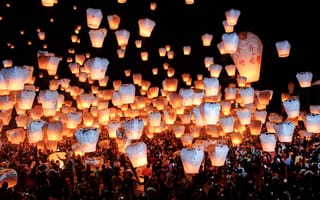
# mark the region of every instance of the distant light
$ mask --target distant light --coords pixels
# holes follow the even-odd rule
[[[50,18],[50,22],[53,23],[54,22],[54,18]]]
[[[11,6],[10,3],[6,3],[6,7],[10,8],[9,7]]]
[[[20,34],[23,35],[24,35],[24,30],[20,30]]]
[[[150,10],[154,11],[154,9],[155,11],[157,7],[157,3],[155,2],[150,2]]]
[[[73,10],[77,10],[77,6],[75,4],[73,7]]]
[[[127,2],[126,0],[118,0],[116,1],[120,4],[123,4]]]
[[[30,40],[28,41],[27,42],[27,43],[29,46],[32,45],[32,41]]]

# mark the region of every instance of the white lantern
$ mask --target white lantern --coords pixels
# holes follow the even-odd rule
[[[234,33],[225,33],[222,35],[222,39],[224,47],[224,50],[227,52],[225,53],[229,53],[231,54],[236,52],[238,46],[239,40],[239,35],[238,37],[237,33],[233,32]]]
[[[205,102],[200,105],[200,111],[202,118],[206,123],[208,125],[212,125],[217,124],[218,120],[219,122],[220,110],[221,106],[220,103],[216,102]]]
[[[235,76],[236,72],[236,66],[233,64],[228,64],[230,65],[226,65],[225,68],[226,71],[228,76],[233,77]]]
[[[80,146],[80,148],[83,152],[88,153],[96,151],[96,147],[99,137],[99,132],[97,128],[80,128],[76,131],[75,136]]]
[[[248,125],[250,132],[251,135],[260,135],[263,123],[261,122],[263,121],[258,120],[254,119],[256,120],[251,120],[250,124]]]
[[[253,103],[254,99],[254,88],[252,87],[243,87],[245,88],[240,88],[240,89],[239,93],[242,101],[241,102],[245,105]]]
[[[117,14],[112,14],[114,15],[108,15],[107,18],[110,30],[117,30],[119,26],[121,19]]]
[[[25,139],[26,133],[24,129],[25,128],[19,127],[18,128],[10,129],[6,131],[6,135],[8,140],[11,144],[18,144],[23,143]]]
[[[46,122],[47,121],[41,120],[33,120],[29,122],[27,126],[27,136],[29,143],[36,143],[43,140],[44,136],[43,132],[43,128]]]
[[[68,112],[66,115],[66,122],[67,122],[66,124],[67,128],[72,129],[76,129],[81,122],[82,120],[82,112],[75,111],[77,112]]]
[[[209,46],[210,46],[213,38],[213,35],[208,33],[206,33],[201,36],[203,46],[206,46],[204,47]]]
[[[286,113],[289,119],[290,118],[294,118],[299,116],[300,110],[300,100],[297,98],[291,98],[286,100],[282,103],[282,104]]]
[[[124,47],[124,49],[127,45],[129,40],[130,34],[130,32],[129,31],[125,29],[120,29],[122,30],[116,30],[115,33],[117,41],[119,47]]]
[[[185,132],[185,125],[181,124],[174,124],[172,127],[172,131],[176,138],[181,138],[182,134],[183,136]]]
[[[224,166],[226,159],[227,156],[229,151],[229,147],[227,145],[223,144],[209,144],[207,147],[208,154],[212,165],[213,166],[217,167]]]
[[[281,58],[288,57],[290,53],[291,46],[289,42],[286,40],[282,41],[279,41],[275,43],[275,44],[277,51],[279,57]]]
[[[148,18],[142,18],[144,19],[139,19],[138,21],[139,31],[139,35],[143,37],[150,37],[153,30],[156,24],[156,22]]]
[[[150,126],[160,126],[161,122],[161,115],[160,111],[153,111],[149,113],[148,116],[148,121]]]
[[[147,157],[147,145],[143,142],[138,142],[136,143],[132,143],[128,145],[127,146],[125,150],[126,153],[134,169],[135,168],[140,167],[148,164]]]
[[[219,78],[220,74],[222,70],[222,65],[218,64],[212,64],[209,66],[210,76],[211,77]]]
[[[0,185],[3,185],[4,182],[7,182],[8,184],[8,188],[13,188],[17,185],[18,179],[18,174],[16,170],[15,169],[7,168],[2,168],[4,169],[0,169]]]
[[[311,87],[312,77],[313,77],[313,73],[309,71],[305,71],[307,72],[298,72],[296,75],[296,77],[298,81],[301,88]]]
[[[234,120],[233,116],[224,116],[220,117],[219,121],[222,128],[224,132],[228,133],[233,132],[234,126]]]
[[[89,59],[84,63],[84,67],[89,70],[90,78],[93,80],[98,80],[103,79],[105,78],[105,74],[107,70],[109,64],[109,60],[106,58],[96,57],[94,58]]]
[[[263,151],[268,152],[274,152],[275,150],[275,148],[277,140],[275,135],[271,133],[261,133],[259,137],[261,143],[262,149]]]
[[[60,121],[48,121],[46,125],[46,132],[47,140],[50,141],[61,141],[63,138],[63,123]]]
[[[215,77],[210,77],[212,78],[205,77],[203,80],[205,95],[208,96],[216,96],[218,94],[219,90],[219,79]]]
[[[225,11],[225,15],[227,24],[232,25],[233,25],[233,26],[237,24],[238,19],[241,13],[241,11],[236,9],[231,8],[230,10]]]
[[[182,148],[180,151],[180,156],[183,166],[185,174],[195,174],[199,173],[200,167],[204,157],[204,150],[199,148]]]
[[[236,114],[239,120],[242,125],[246,125],[250,124],[251,120],[251,113],[249,109],[245,108],[240,108],[242,109],[238,109],[236,112]]]
[[[232,33],[234,30],[234,25],[232,25],[228,24],[226,20],[223,20],[222,22],[224,29],[226,33]]]
[[[3,68],[0,71],[0,73],[3,77],[6,83],[7,89],[7,90],[12,91],[24,90],[24,86],[28,78],[29,73],[27,69],[22,67],[14,66],[15,67]]]
[[[191,145],[193,142],[194,137],[190,134],[183,134],[180,138],[181,142],[183,146],[183,147],[187,147],[191,146]]]
[[[109,138],[115,138],[117,137],[116,133],[119,128],[121,127],[121,123],[120,122],[116,120],[111,120],[113,121],[109,121],[107,127]]]
[[[122,105],[123,104],[129,104],[134,103],[135,97],[135,85],[133,84],[121,84],[119,88],[119,92]]]
[[[133,118],[135,119],[130,119],[124,120],[123,125],[126,137],[127,138],[131,140],[135,140],[140,139],[140,138],[142,135],[144,127],[144,123],[142,119],[138,118]]]
[[[292,141],[293,136],[295,127],[295,124],[292,122],[277,122],[279,123],[274,123],[273,125],[276,133],[280,142],[286,142],[291,143]]]
[[[307,131],[313,133],[320,133],[320,114],[315,114],[309,113],[304,116],[303,121]]]
[[[101,48],[103,45],[105,37],[106,37],[107,33],[108,32],[106,28],[102,28],[95,30],[93,29],[89,31],[89,35],[92,47],[97,48]]]
[[[98,8],[97,9],[93,8],[87,8],[86,11],[86,16],[87,24],[88,28],[94,29],[98,29],[102,20],[103,17],[102,10]]]

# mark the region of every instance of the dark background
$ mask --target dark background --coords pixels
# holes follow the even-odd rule
[[[222,22],[225,18],[225,12],[231,8],[240,10],[241,12],[238,22],[234,29],[235,32],[249,31],[259,36],[264,46],[263,50],[260,77],[260,81],[251,84],[256,89],[272,89],[275,93],[269,109],[279,108],[281,92],[287,92],[287,85],[290,80],[296,84],[296,92],[300,95],[307,95],[306,99],[305,109],[308,104],[320,104],[317,88],[300,89],[295,76],[297,72],[313,71],[313,81],[319,80],[319,50],[320,40],[318,28],[319,24],[318,8],[315,1],[281,1],[277,0],[261,1],[221,0],[195,0],[194,5],[186,5],[184,0],[129,0],[124,4],[120,4],[115,0],[59,0],[53,8],[43,7],[40,0],[0,0],[0,14],[3,18],[0,22],[0,60],[12,59],[14,65],[31,65],[35,67],[35,74],[37,78],[37,51],[46,50],[64,58],[59,64],[58,74],[60,79],[66,77],[72,80],[71,84],[76,84],[89,91],[89,84],[78,83],[76,78],[70,73],[66,59],[75,55],[68,53],[68,49],[73,48],[77,54],[91,53],[91,57],[99,56],[107,58],[110,62],[107,73],[110,78],[107,88],[112,88],[112,80],[121,79],[123,83],[132,82],[131,77],[124,77],[123,69],[131,69],[132,73],[143,73],[143,79],[152,82],[151,86],[161,86],[162,81],[166,76],[166,72],[161,65],[167,63],[176,70],[175,76],[180,80],[180,87],[186,87],[181,78],[181,73],[190,73],[195,81],[197,74],[203,73],[204,77],[210,75],[204,64],[204,57],[213,56],[216,63],[221,65],[232,64],[232,60],[229,55],[221,55],[215,45],[221,41],[221,37],[224,32]],[[104,17],[100,26],[108,29],[103,48],[99,49],[91,47],[88,31],[90,30],[86,25],[86,11],[88,7],[101,9]],[[114,32],[108,28],[107,15],[116,14],[121,17],[119,29],[126,29],[130,31],[130,37],[125,58],[119,59],[117,55],[117,45]],[[157,22],[150,38],[143,38],[138,35],[138,19],[147,17]],[[291,45],[290,57],[285,58],[278,58],[275,43],[287,39]],[[175,53],[174,59],[160,58],[158,52],[159,47],[163,47],[168,44]],[[201,35],[205,33],[213,34],[213,41],[210,47],[202,46]],[[71,42],[71,35],[79,24],[82,28],[78,35],[81,41],[79,44]],[[43,72],[46,77],[35,82],[40,88],[47,89],[50,77]],[[220,78],[221,84],[227,84],[236,80],[230,80],[223,71]],[[141,61],[140,51],[149,51],[149,58],[147,62]],[[40,41],[37,35],[37,28],[46,33],[46,41]],[[190,56],[184,56],[182,48],[189,44],[192,48]],[[134,43],[138,39],[142,39],[142,49],[137,49]],[[152,67],[159,67],[159,72],[158,76],[152,76]],[[158,8],[154,11],[150,10],[150,2],[156,2]],[[47,44],[47,49],[43,49],[43,44]],[[32,45],[28,45],[28,41],[32,41]],[[72,6],[78,7],[75,11]],[[54,22],[49,21],[54,18]],[[20,34],[21,30],[25,34]]]

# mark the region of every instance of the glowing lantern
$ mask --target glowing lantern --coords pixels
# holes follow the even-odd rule
[[[185,174],[195,174],[199,173],[199,170],[204,157],[204,150],[199,148],[182,148],[180,151],[180,156],[183,166]]]
[[[99,137],[99,132],[97,128],[80,128],[76,131],[75,136],[76,138],[78,143],[79,143],[81,150],[86,153],[92,152],[96,151],[96,147]]]
[[[3,168],[1,169],[0,170],[0,185],[3,185],[4,182],[7,182],[8,184],[8,188],[13,188],[17,185],[18,179],[18,174],[16,170],[15,169],[7,168]]]
[[[259,103],[262,107],[264,110],[265,108],[269,103],[269,102],[272,98],[273,94],[273,91],[271,90],[265,90],[261,91],[256,91],[256,93],[255,93],[257,97]]]
[[[149,113],[148,116],[148,121],[150,126],[160,126],[161,122],[161,113],[158,111],[153,111]]]
[[[214,65],[214,57],[205,57],[204,60],[204,64],[206,68],[209,68],[213,63]],[[199,80],[201,80],[200,78]]]
[[[26,133],[24,129],[25,128],[19,127],[18,128],[10,129],[6,131],[6,136],[8,140],[11,144],[19,144],[24,142],[26,135]]]
[[[144,123],[142,119],[138,118],[133,118],[135,119],[130,119],[124,120],[123,125],[125,134],[127,139],[133,140],[140,139],[140,138],[142,135],[144,127]]]
[[[38,98],[38,102],[43,106],[41,107],[45,110],[48,109],[48,110],[52,109],[56,110],[57,108],[58,103],[57,98],[58,100],[58,95],[59,93],[55,90],[40,90]]]
[[[222,22],[224,29],[226,33],[232,33],[234,30],[234,25],[232,25],[228,24],[226,20],[223,20]]]
[[[82,112],[69,112],[66,114],[66,118],[67,122],[66,124],[67,128],[72,129],[76,129],[81,122],[82,120]]]
[[[165,91],[171,92],[175,92],[177,91],[178,83],[178,79],[174,78],[166,78],[166,79],[162,81],[162,86]]]
[[[27,69],[22,67],[14,66],[15,67],[3,68],[0,71],[0,73],[3,77],[6,83],[6,89],[10,91],[15,91],[22,90],[24,89],[24,85],[26,82],[28,78],[29,73]]]
[[[287,142],[291,143],[292,141],[293,136],[295,127],[295,124],[292,122],[277,122],[279,123],[274,123],[273,125],[279,141],[282,142]]]
[[[320,114],[320,105],[310,105],[309,107],[310,113],[315,114]]]
[[[271,133],[261,133],[259,137],[261,143],[262,149],[262,150],[266,152],[274,152],[275,150],[277,140],[275,135]]]
[[[157,7],[157,3],[155,2],[150,2],[150,10],[154,11],[154,9],[155,11]]]
[[[289,119],[290,118],[294,118],[299,116],[300,110],[300,100],[296,98],[290,98],[292,99],[285,100],[282,104],[286,113]]]
[[[261,122],[263,121],[257,120],[251,120],[250,124],[248,124],[248,125],[251,135],[260,135],[263,123]]]
[[[130,35],[130,32],[129,31],[125,29],[123,29],[115,31],[116,38],[117,40],[118,46],[122,47],[126,47],[128,43]]]
[[[108,15],[107,18],[110,30],[117,30],[119,26],[121,19],[117,14],[113,14],[115,15]]]
[[[13,61],[8,59],[4,59],[6,60],[2,60],[3,67],[6,68],[14,66],[13,65]]]
[[[30,119],[30,117],[26,114],[19,114],[21,115],[17,115],[15,118],[15,121],[17,125],[17,127],[21,127],[26,129],[27,127],[28,122]]]
[[[0,95],[0,110],[9,110],[13,108],[15,103],[15,96],[12,94],[9,94],[5,95]]]
[[[243,135],[239,132],[234,132],[230,134],[231,141],[233,145],[237,145],[241,144],[243,139]]]
[[[183,54],[186,55],[190,55],[191,53],[191,46],[183,46]]]
[[[60,121],[48,121],[46,125],[46,132],[47,140],[50,141],[61,141],[63,138],[63,134],[62,136],[63,130],[63,123]]]
[[[119,88],[119,92],[122,105],[123,104],[129,104],[134,102],[135,96],[135,88],[134,84],[121,84]]]
[[[250,124],[251,120],[251,113],[249,109],[245,108],[240,108],[242,109],[238,109],[236,112],[236,114],[239,120],[242,125],[246,125]]]
[[[212,165],[213,166],[217,167],[224,166],[226,159],[227,156],[229,151],[229,147],[227,145],[223,144],[209,144],[207,147],[208,154]]]
[[[239,93],[241,98],[241,102],[246,105],[249,104],[253,103],[254,99],[254,88],[252,87],[243,87],[245,88],[240,88],[240,89]]]
[[[210,46],[213,38],[213,35],[208,33],[206,33],[201,36],[203,46]]]
[[[308,115],[307,113],[303,119],[303,121],[307,131],[313,133],[320,133],[320,114],[316,114],[308,113]]]
[[[240,75],[247,78],[247,82],[251,83],[252,82],[258,81],[260,77],[260,71],[262,56],[261,57],[263,46],[260,39],[254,34],[250,32],[242,32],[237,35],[239,35],[239,39],[238,48],[236,52],[237,53],[230,54],[232,59],[233,60]]]
[[[107,34],[107,29],[105,28],[101,28],[96,30],[91,30],[89,31],[89,35],[92,47],[97,48],[101,48],[103,46],[104,40]]]
[[[159,51],[159,55],[160,57],[164,57],[165,56],[167,51],[166,52],[166,48],[162,47],[160,47],[158,51]]]
[[[156,24],[156,22],[148,18],[142,18],[144,19],[139,19],[138,21],[139,31],[139,35],[143,37],[150,37],[153,30]]]
[[[217,123],[219,119],[220,114],[220,110],[221,106],[220,103],[216,102],[205,102],[200,105],[200,111],[202,118],[206,123],[208,125],[212,125],[217,124]]]
[[[232,26],[236,25],[239,17],[241,13],[241,11],[236,9],[233,9],[232,7],[232,9],[225,11],[225,15],[227,24],[232,25]]]
[[[84,64],[84,67],[88,69],[90,74],[90,78],[93,80],[97,80],[105,78],[105,74],[107,70],[109,64],[109,60],[106,58],[95,57],[95,58],[88,59]]]
[[[236,72],[236,66],[233,64],[228,64],[230,65],[226,65],[225,68],[226,71],[228,76],[233,77],[235,76]]]
[[[235,87],[231,87],[229,86],[224,89],[225,95],[225,99],[228,100],[234,100],[236,95],[236,89]]]
[[[180,138],[181,142],[184,148],[185,147],[189,147],[191,146],[193,142],[193,138],[195,138],[190,134],[183,134]]]
[[[147,160],[147,145],[143,142],[138,142],[136,143],[132,143],[128,145],[127,146],[125,150],[126,153],[134,169],[135,168],[140,167],[146,165],[147,165],[148,161]]]
[[[207,96],[216,96],[218,94],[219,90],[219,79],[215,77],[210,77],[212,78],[205,77],[203,80],[204,88],[206,97]]]
[[[198,126],[202,126],[206,125],[206,122],[204,118],[203,120],[200,110],[200,106],[196,106],[192,108],[192,114],[194,123]]]
[[[172,129],[172,131],[176,138],[180,138],[185,132],[185,125],[181,124],[173,124]]]
[[[57,1],[54,0],[41,0],[42,6],[47,7],[53,7],[55,2]]]
[[[220,117],[219,121],[222,128],[225,133],[228,133],[233,132],[234,126],[234,118],[231,116],[222,116],[224,117]]]
[[[301,88],[311,87],[312,77],[313,77],[313,73],[309,71],[305,72],[298,72],[296,75],[296,77],[298,81]]]
[[[228,53],[232,54],[236,52],[239,41],[239,35],[238,37],[237,33],[224,33],[222,36],[223,46],[224,44],[224,50]]]
[[[43,128],[46,122],[47,121],[41,120],[33,120],[29,122],[27,126],[27,136],[29,143],[36,143],[43,140],[44,136],[43,132]]]
[[[86,11],[86,16],[87,24],[88,28],[94,29],[98,29],[102,20],[103,17],[102,10],[98,8],[97,9],[93,8],[87,8]]]
[[[275,44],[277,51],[278,55],[280,58],[287,57],[289,56],[291,47],[290,43],[286,40],[282,41],[279,41],[275,43]]]
[[[121,127],[121,123],[120,122],[115,120],[111,120],[110,122],[109,120],[107,127],[109,138],[116,138],[117,136],[116,134],[118,129]]]
[[[148,55],[149,55],[147,51],[142,51],[140,54],[142,61],[147,61],[148,59]]]
[[[220,74],[222,70],[222,65],[218,64],[212,64],[209,66],[210,76],[212,77],[219,78]]]

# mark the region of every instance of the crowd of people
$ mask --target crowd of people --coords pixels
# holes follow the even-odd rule
[[[170,131],[156,135],[151,139],[143,135],[141,140],[147,144],[148,165],[137,168],[134,168],[125,153],[119,151],[116,139],[111,139],[108,147],[97,147],[95,152],[87,153],[83,156],[77,155],[71,151],[72,139],[67,138],[64,142],[58,143],[59,151],[66,152],[66,157],[59,160],[49,160],[49,155],[54,151],[40,149],[35,145],[27,142],[15,145],[3,140],[0,153],[1,169],[8,168],[16,170],[18,175],[17,184],[13,187],[9,187],[7,182],[2,183],[0,191],[1,200],[29,199],[72,200],[111,200],[116,199],[141,200],[145,199],[152,200],[208,200],[225,199],[236,200],[245,199],[266,200],[277,199],[281,200],[298,199],[320,199],[320,135],[314,133],[311,138],[301,137],[296,129],[291,143],[282,143],[278,142],[274,152],[263,152],[258,137],[249,136],[239,145],[228,144],[230,147],[224,167],[213,167],[206,151],[204,159],[197,174],[185,174],[183,164],[178,153],[183,146],[179,138],[175,137]],[[93,167],[84,163],[85,157],[102,157],[104,163],[100,166]],[[209,139],[204,132],[199,139]]]

